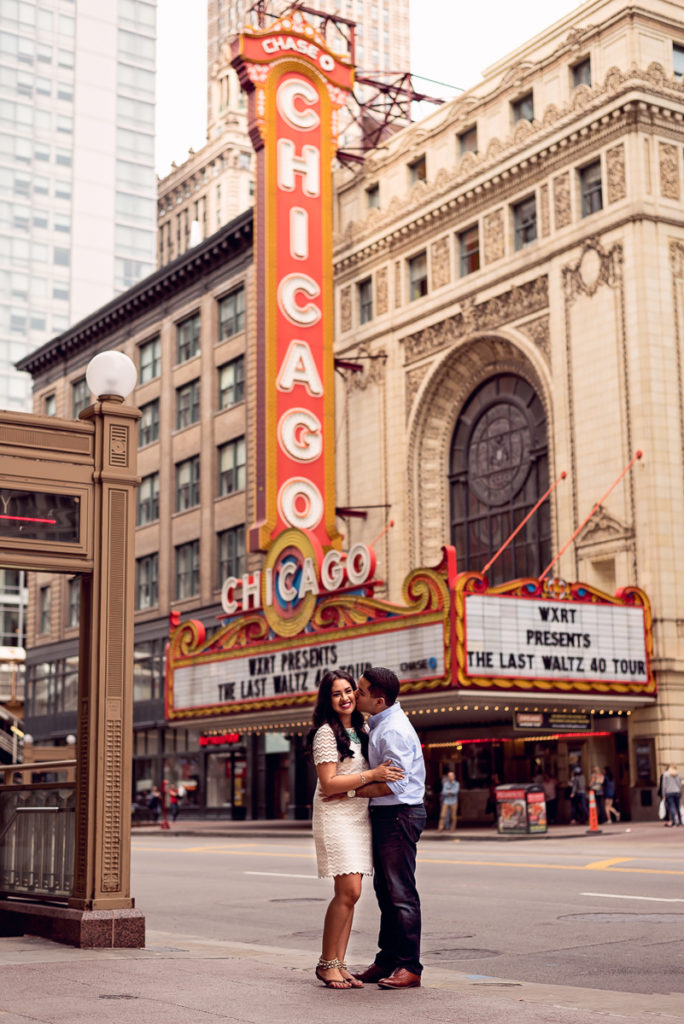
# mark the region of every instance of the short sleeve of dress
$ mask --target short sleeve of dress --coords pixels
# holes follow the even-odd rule
[[[314,764],[326,763],[331,762],[336,763],[339,755],[335,736],[332,729],[328,724],[324,724],[315,733],[312,747]]]

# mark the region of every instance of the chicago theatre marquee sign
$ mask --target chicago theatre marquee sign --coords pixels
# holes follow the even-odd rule
[[[225,580],[222,590],[223,622],[212,634],[197,620],[173,624],[167,660],[167,718],[179,722],[250,712],[291,708],[312,703],[321,674],[328,668],[345,668],[358,676],[368,664],[383,664],[395,670],[408,694],[442,690],[583,694],[652,699],[655,689],[651,668],[651,619],[647,596],[632,587],[613,598],[584,586],[523,580],[490,590],[484,577],[456,571],[456,553],[447,546],[439,567],[412,571],[404,582],[402,605],[376,599],[375,552],[363,543],[343,552],[335,520],[335,473],[333,387],[332,162],[336,148],[338,116],[353,85],[353,70],[347,58],[334,54],[298,11],[263,30],[247,29],[234,45],[233,63],[248,94],[250,131],[257,158],[256,244],[257,334],[256,520],[249,529],[250,550],[265,552],[261,570]]]
[[[343,553],[335,518],[333,306],[332,253],[332,162],[337,148],[338,118],[353,85],[353,69],[347,57],[336,55],[298,11],[262,31],[247,29],[234,45],[233,62],[248,96],[250,131],[257,159],[256,233],[257,341],[256,521],[250,529],[250,549],[265,552],[262,570],[223,582],[222,597],[225,623],[211,636],[197,620],[180,624],[172,633],[168,656],[167,713],[171,721],[310,703],[325,669],[344,666],[359,674],[368,662],[391,666],[403,681],[425,689],[449,684],[449,591],[455,577],[453,553],[448,552],[441,567],[411,572],[404,585],[404,605],[376,600],[375,553],[360,543]]]

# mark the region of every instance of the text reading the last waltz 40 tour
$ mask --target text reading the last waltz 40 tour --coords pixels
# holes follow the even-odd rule
[[[325,643],[289,646],[280,650],[252,654],[176,667],[173,674],[173,708],[178,711],[194,707],[204,707],[217,702],[223,704],[259,699],[301,694],[314,694],[325,671],[329,669],[345,669],[357,680],[371,664],[382,664],[393,669],[402,680],[443,677],[445,670],[444,628],[442,622],[428,625],[350,637]]]
[[[338,656],[336,644],[325,647],[291,650],[269,655],[256,656],[249,659],[249,678],[217,684],[220,702],[248,699],[267,696],[267,692],[276,695],[311,692],[317,689],[322,674],[329,668],[339,668],[357,675],[362,674],[366,664],[347,666],[337,665]]]
[[[641,608],[591,604],[564,604],[532,600],[470,595],[466,599],[467,619],[467,673],[472,676],[520,676],[542,678],[562,677],[616,680],[643,683],[648,677],[643,615]]]

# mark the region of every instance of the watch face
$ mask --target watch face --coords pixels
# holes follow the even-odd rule
[[[501,505],[511,500],[521,488],[529,471],[531,439],[529,423],[523,411],[511,402],[499,401],[484,411],[472,431],[468,454],[468,472],[470,484],[477,497],[488,506]]]

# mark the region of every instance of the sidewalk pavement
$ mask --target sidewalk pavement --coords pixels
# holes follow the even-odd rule
[[[684,997],[680,994],[646,994],[524,982],[491,976],[470,975],[439,967],[426,967],[422,988],[390,993],[374,985],[343,991],[326,990],[314,977],[315,956],[309,951],[236,942],[211,941],[175,933],[149,932],[145,950],[81,950],[54,944],[39,938],[0,938],[0,1018],[3,1024],[166,1024],[200,1024],[216,1022],[239,1024],[346,1024],[357,1013],[377,1024],[392,1024],[409,1019],[442,1024],[574,1024],[627,1024],[684,1021]]]
[[[684,1022],[684,994],[650,994],[536,983],[462,972],[432,965],[426,967],[422,988],[391,993],[369,984],[362,990],[334,991],[325,989],[314,977],[315,951],[289,948],[274,935],[273,945],[208,940],[198,936],[148,930],[145,949],[80,950],[31,936],[0,939],[0,1024],[172,1024],[301,1024],[348,1024],[351,1015],[360,1013],[377,1024],[394,1024],[404,1019],[441,1024],[591,1024],[631,1024]],[[213,821],[179,822],[168,833],[157,826],[135,828],[135,836],[295,836],[308,834],[310,822],[240,822]],[[603,828],[602,837],[630,835],[630,840],[661,840],[661,822],[637,822]],[[461,840],[509,840],[488,829],[464,829],[451,834],[427,830],[423,839],[434,842]],[[546,836],[521,838],[528,841],[588,836],[584,826],[556,826]]]
[[[233,821],[229,819],[185,819],[181,815],[175,823],[169,822],[169,828],[165,829],[159,824],[146,824],[133,827],[132,832],[133,838],[152,834],[173,835],[186,837],[211,836],[236,838],[240,836],[251,837],[280,837],[311,834],[311,820],[279,820]],[[495,826],[459,826],[455,832],[438,832],[436,828],[428,828],[422,833],[421,840],[444,842],[453,840],[506,842],[515,841],[542,841],[552,839],[570,839],[583,838],[590,834],[587,825],[551,825],[545,834],[515,834],[499,835]],[[663,823],[657,820],[635,822],[627,821],[599,826],[599,835],[606,837],[632,833],[646,837],[661,839]]]

